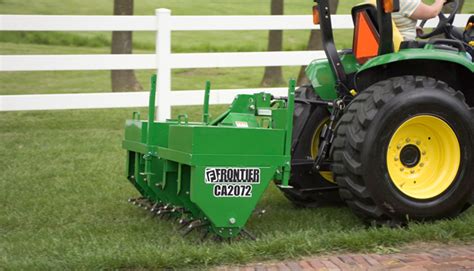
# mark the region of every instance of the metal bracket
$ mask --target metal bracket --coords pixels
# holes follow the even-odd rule
[[[328,125],[325,125],[321,134],[321,138],[323,138],[323,140],[320,144],[318,153],[316,158],[314,162],[313,169],[317,171],[321,169],[323,162],[327,159],[328,153],[333,142],[335,135],[335,129],[336,121],[338,120],[341,113],[345,109],[345,104],[344,99],[338,99],[333,102],[334,106],[329,119],[330,120]]]

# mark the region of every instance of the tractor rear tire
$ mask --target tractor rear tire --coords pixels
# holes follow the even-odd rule
[[[286,189],[281,189],[285,196],[296,206],[313,208],[325,205],[330,205],[342,203],[338,191],[338,186],[333,182],[332,172],[328,171],[322,172],[315,172],[299,167],[292,167],[289,184],[294,188]],[[304,103],[297,102],[295,104],[292,139],[292,161],[301,160],[313,161],[316,155],[319,144],[319,139],[323,126],[327,122],[330,115],[327,108]],[[296,90],[295,97],[301,99],[316,99],[317,97],[312,86],[303,86]]]
[[[331,152],[334,163],[332,168],[337,182],[340,187],[340,195],[355,213],[371,224],[400,225],[412,220],[421,221],[455,217],[472,205],[474,184],[474,110],[466,104],[462,93],[451,88],[444,82],[425,77],[404,76],[392,78],[372,85],[358,95],[346,109],[336,128],[336,135]]]

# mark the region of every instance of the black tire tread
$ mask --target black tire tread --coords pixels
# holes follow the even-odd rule
[[[361,171],[362,163],[360,154],[362,150],[362,146],[366,136],[366,130],[370,125],[379,109],[391,99],[400,93],[410,91],[414,91],[418,88],[427,87],[434,87],[439,90],[448,92],[453,96],[461,101],[465,102],[464,95],[459,91],[455,91],[449,87],[446,83],[430,78],[418,76],[406,76],[402,77],[397,77],[376,83],[357,96],[348,106],[345,111],[336,128],[336,136],[331,151],[331,155],[334,161],[333,170],[337,182],[340,187],[340,196],[354,212],[367,221],[378,224],[401,225],[397,223],[375,203],[372,199],[361,175]],[[466,209],[473,203],[469,201],[463,209]]]

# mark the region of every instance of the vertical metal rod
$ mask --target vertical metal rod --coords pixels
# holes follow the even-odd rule
[[[151,156],[153,155],[151,148],[152,127],[154,123],[155,117],[155,106],[156,88],[156,84],[157,78],[156,74],[151,77],[151,86],[149,98],[149,108],[148,117],[147,132],[146,141],[148,149],[148,153],[144,155],[145,161],[145,169],[144,173],[146,176],[147,181],[149,181],[150,180],[152,175],[153,175],[151,170],[152,158]]]
[[[153,123],[155,118],[155,104],[156,90],[156,86],[157,76],[155,73],[151,78],[151,86],[149,98],[149,102],[148,121],[148,129],[149,127],[147,134],[147,143],[149,143],[150,137],[150,131],[151,123]]]
[[[322,36],[323,47],[333,73],[336,80],[336,86],[339,96],[349,95],[348,91],[343,86],[348,86],[348,81],[346,72],[339,55],[335,44],[332,25],[331,18],[331,13],[329,3],[330,0],[315,0],[318,8],[320,20],[320,28]]]
[[[181,190],[182,176],[182,164],[180,163],[178,163],[177,181],[177,194],[178,196]]]
[[[171,65],[170,67],[171,59],[171,10],[162,8],[155,11],[157,27],[156,43],[157,73],[160,80],[158,83],[158,102],[157,100],[158,121],[164,121],[171,118]]]
[[[209,124],[209,98],[210,94],[211,82],[210,81],[206,81],[204,96],[203,113],[203,123],[208,124]]]
[[[379,28],[380,38],[379,55],[388,54],[394,52],[393,37],[393,33],[392,18],[391,13],[385,12],[384,7],[384,0],[377,0],[377,17]],[[398,8],[396,0],[394,4]]]
[[[293,122],[294,105],[294,101],[296,82],[294,79],[291,79],[289,83],[288,95],[287,108],[286,134],[285,143],[285,157],[291,157],[292,136]],[[285,171],[282,182],[281,187],[289,187],[289,179],[291,167],[289,160],[285,166]]]
[[[294,99],[296,83],[294,79],[291,79],[289,83],[288,95],[287,110],[287,115],[286,130],[287,134],[285,148],[285,155],[291,155],[291,147],[293,122],[294,104]]]

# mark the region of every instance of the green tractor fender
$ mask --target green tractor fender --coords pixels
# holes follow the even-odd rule
[[[360,67],[354,79],[357,91],[362,91],[376,82],[399,76],[408,75],[425,76],[434,78],[445,82],[451,87],[457,90],[462,91],[469,106],[474,107],[474,67],[474,63],[469,60],[463,52],[459,53],[445,50],[433,49],[430,45],[420,49],[410,49],[402,50],[396,53],[387,54],[376,57],[370,60]]]
[[[307,67],[305,71],[307,77],[310,81],[313,88],[318,96],[322,99],[328,101],[328,100],[332,101],[338,98],[338,95],[336,91],[336,79],[329,62],[328,59],[316,59],[310,63]],[[347,73],[348,77],[353,77],[360,68],[360,66],[357,62],[353,54],[349,52],[341,52],[339,53],[341,60],[342,65]]]

